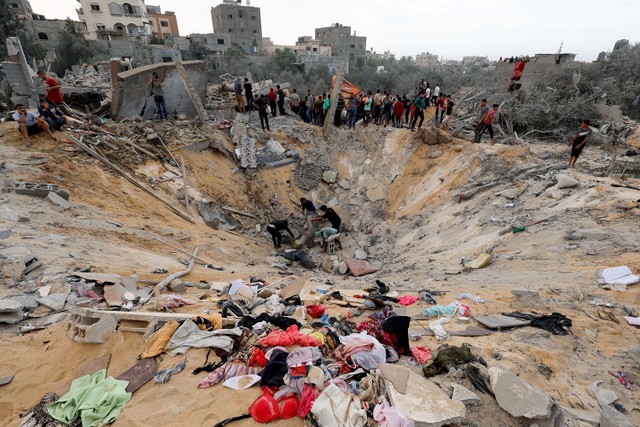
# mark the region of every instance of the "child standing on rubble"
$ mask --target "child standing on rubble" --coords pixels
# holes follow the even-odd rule
[[[164,85],[156,72],[153,72],[151,78],[148,83],[151,90],[151,95],[153,95],[156,105],[156,109],[159,119],[168,119],[166,103],[163,90]]]
[[[492,108],[487,111],[483,116],[481,120],[482,123],[476,138],[476,142],[480,142],[483,133],[488,130],[490,137],[490,144],[494,146],[494,133],[492,123],[499,108],[499,104],[493,104]]]
[[[569,163],[569,167],[575,167],[575,164],[583,149],[589,140],[592,134],[592,131],[590,127],[590,121],[585,118],[582,122],[580,127],[570,142],[571,149]]]

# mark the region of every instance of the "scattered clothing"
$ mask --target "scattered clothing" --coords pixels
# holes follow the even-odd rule
[[[170,368],[161,370],[157,372],[153,379],[154,383],[159,383],[164,384],[169,381],[170,377],[182,371],[186,366],[186,360],[181,362]]]
[[[412,347],[411,349],[411,353],[413,357],[418,363],[423,364],[425,363],[432,358],[431,350],[426,347],[420,346],[417,347]]]
[[[455,301],[450,304],[446,306],[437,305],[437,306],[427,308],[423,312],[424,315],[428,317],[437,317],[446,316],[450,317],[459,316],[467,317],[470,313],[470,307],[466,305],[462,304],[457,301]]]
[[[555,312],[550,315],[539,315],[516,312],[511,313],[502,313],[504,315],[520,319],[528,320],[532,321],[530,326],[543,329],[555,335],[568,335],[567,327],[568,328],[572,327],[572,321],[564,315]]]
[[[178,295],[172,294],[162,294],[159,298],[158,305],[159,307],[170,308],[177,308],[183,305],[194,305],[195,302],[187,298]]]
[[[430,322],[429,328],[435,335],[438,340],[445,340],[450,339],[450,337],[445,330],[443,326],[444,323],[448,323],[451,319],[448,317],[444,317],[437,320]]]
[[[362,409],[360,400],[354,395],[344,391],[334,384],[330,384],[314,402],[311,412],[317,417],[319,425],[323,427],[364,427],[367,423],[367,415],[366,410]]]
[[[293,345],[318,347],[322,345],[318,340],[310,336],[299,333],[297,326],[294,325],[289,327],[286,331],[272,331],[267,337],[260,339],[259,343],[262,347],[275,346],[289,347]]]
[[[106,375],[106,370],[103,369],[91,375],[87,375],[74,380],[69,391],[58,400],[49,406],[48,411],[53,418],[66,424],[70,424],[80,418],[84,427],[100,427],[114,422],[124,407],[131,398],[132,394],[125,392],[129,382],[115,379]]]
[[[398,298],[398,303],[405,306],[409,306],[413,304],[419,300],[419,298],[411,295],[407,295]]]
[[[177,321],[171,320],[165,324],[162,328],[153,333],[146,341],[144,351],[140,357],[143,358],[147,358],[154,357],[162,353],[172,336],[180,325]]]
[[[379,427],[415,427],[415,421],[411,420],[403,413],[398,408],[390,406],[385,396],[384,395],[380,397],[380,403],[376,405],[373,411],[373,419],[377,422]]]
[[[231,378],[247,375],[258,375],[262,370],[262,368],[250,367],[243,363],[226,363],[211,372],[198,384],[198,388],[201,389],[212,387],[220,382],[225,381]]]
[[[486,366],[486,362],[480,357],[472,354],[469,347],[466,345],[459,347],[445,344],[438,349],[438,352],[436,357],[431,364],[423,368],[423,375],[429,378],[448,371],[451,367],[459,368],[468,363],[476,362]]]
[[[230,336],[241,336],[242,332],[239,328],[218,330],[214,331],[201,331],[193,321],[187,318],[183,323],[175,332],[166,346],[165,351],[171,355],[182,354],[186,353],[191,348],[217,348],[229,353],[233,349],[234,341]]]

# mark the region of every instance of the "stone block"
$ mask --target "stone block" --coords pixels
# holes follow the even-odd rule
[[[66,200],[54,192],[49,192],[46,198],[55,206],[62,208],[64,210],[71,208],[72,205]]]
[[[180,294],[186,293],[186,287],[182,280],[178,279],[175,279],[171,282],[170,282],[168,286],[169,290],[175,293],[182,293]]]
[[[451,387],[453,388],[452,400],[460,401],[466,405],[473,406],[482,405],[482,399],[475,393],[463,386],[455,383],[451,383]]]
[[[514,417],[522,417],[530,419],[548,419],[551,415],[551,409],[553,405],[553,400],[546,394],[536,389],[529,383],[503,368],[499,366],[493,366],[488,369],[490,377],[491,388],[495,395],[496,400],[499,406]]]
[[[22,304],[17,301],[8,298],[0,300],[0,323],[14,323],[18,322],[24,318],[24,308]]]
[[[18,302],[26,309],[33,309],[38,307],[37,296],[35,295],[13,295],[8,297],[8,298]]]
[[[609,406],[602,411],[600,415],[600,427],[634,427],[634,424],[623,414],[618,411],[613,407]]]
[[[63,309],[67,298],[68,293],[54,293],[46,296],[47,297],[42,297],[37,299],[38,303],[46,306],[55,311],[59,311]]]

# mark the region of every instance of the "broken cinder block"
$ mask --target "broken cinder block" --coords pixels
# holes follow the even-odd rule
[[[62,208],[64,210],[71,208],[72,205],[68,201],[61,197],[56,193],[52,192],[49,192],[46,198],[55,206]]]

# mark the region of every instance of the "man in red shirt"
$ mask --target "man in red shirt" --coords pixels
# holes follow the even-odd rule
[[[435,113],[435,125],[438,126],[442,122],[446,105],[445,95],[444,93],[440,93],[439,97],[436,102]]]
[[[493,104],[492,108],[485,113],[481,119],[481,124],[476,138],[476,142],[480,142],[483,133],[487,130],[489,131],[490,139],[490,144],[494,146],[494,133],[492,123],[499,108],[499,104]]]
[[[402,128],[402,118],[404,110],[404,105],[400,97],[401,96],[398,96],[395,103],[393,105],[394,120],[394,124],[396,128]]]
[[[61,86],[57,80],[49,76],[43,71],[38,71],[37,75],[42,79],[45,83],[47,94],[47,98],[49,102],[54,104],[57,106],[63,103],[63,98],[61,90]]]

